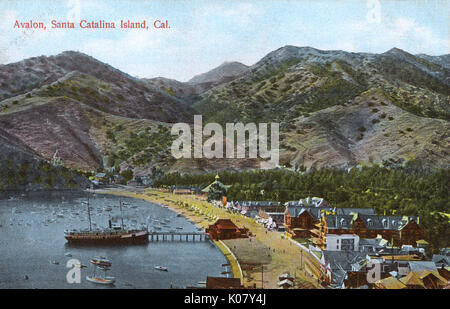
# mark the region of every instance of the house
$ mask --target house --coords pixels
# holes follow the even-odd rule
[[[410,272],[408,275],[400,279],[401,282],[406,285],[408,289],[425,289],[425,285],[424,284],[416,274],[415,272]]]
[[[172,193],[177,194],[187,194],[185,195],[193,194],[193,192],[189,189],[174,189],[172,192]]]
[[[212,239],[217,240],[230,239],[241,238],[245,238],[249,237],[249,230],[245,228],[239,228],[229,219],[219,219],[213,225],[209,225],[209,227],[204,231],[209,234]]]
[[[309,238],[313,236],[312,230],[316,228],[316,224],[320,222],[322,211],[330,211],[333,209],[329,208],[305,207],[291,206],[287,206],[285,211],[284,222],[286,228],[292,237],[299,238]]]
[[[364,267],[367,262],[367,256],[365,253],[361,253],[357,251],[333,251],[323,250],[322,263],[331,269],[331,283],[330,287],[335,288],[345,288],[345,281],[349,272],[355,272],[360,271]]]
[[[286,289],[289,288],[293,287],[294,285],[293,281],[286,279],[283,280],[277,283],[278,287]]]
[[[109,182],[109,175],[108,177],[106,173],[97,173],[94,177],[95,180],[98,181],[99,184],[105,184]]]
[[[440,267],[439,269],[438,267],[438,271],[439,275],[448,281],[450,281],[450,271],[449,269],[444,267]]]
[[[381,235],[377,235],[377,237],[375,238],[361,238],[359,242],[359,251],[363,252],[372,253],[376,253],[386,248],[389,244],[388,240],[383,239]]]
[[[279,276],[279,280],[280,282],[284,280],[289,280],[293,282],[294,280],[294,278],[289,274],[291,273],[288,272],[284,273]]]
[[[322,198],[315,197],[309,198],[311,197],[308,197],[304,199],[300,199],[299,201],[290,201],[285,203],[286,207],[290,206],[305,207],[330,207],[329,203]]]
[[[347,277],[344,281],[345,286],[349,288],[357,288],[363,286],[372,286],[375,288],[382,288],[379,283],[376,287],[375,285],[377,283],[370,280],[378,279],[378,281],[386,278],[393,277],[398,278],[405,275],[409,273],[409,269],[406,262],[400,261],[396,261],[386,260],[382,258],[371,258],[366,256],[367,263],[363,263],[359,269],[355,266],[355,270],[351,270],[347,271]],[[378,270],[376,274],[373,272],[375,269],[376,266]],[[388,282],[391,283],[396,283],[396,281]],[[402,270],[403,270],[403,274],[401,275]]]
[[[118,174],[116,174],[112,176],[112,182],[115,184],[119,184],[123,182],[124,181],[124,177]]]
[[[206,281],[206,289],[240,289],[244,288],[241,284],[240,279],[238,278],[215,277],[211,277],[207,276]]]
[[[430,261],[409,261],[408,264],[408,266],[411,272],[416,272],[425,271],[425,270],[434,272],[437,271],[437,268],[434,262]]]
[[[276,220],[278,225],[283,225],[284,218],[285,206],[279,202],[267,201],[234,201],[233,204],[233,209],[234,209],[249,217],[256,218],[254,217],[258,216],[262,218],[266,218],[265,214],[269,213],[278,214],[283,214],[283,218],[280,220]]]
[[[337,210],[331,213],[323,211],[320,223],[320,229],[311,231],[316,235],[316,245],[325,248],[326,242],[325,234],[355,234],[362,238],[376,238],[379,234],[383,238],[390,241],[394,245],[398,246],[404,244],[415,245],[418,240],[423,239],[424,234],[418,223],[418,218],[411,216],[380,216],[357,209],[353,211],[348,211],[344,209]]]
[[[434,254],[432,258],[432,260],[436,265],[438,267],[449,267],[450,265],[450,252],[449,248],[443,248],[442,250],[441,248],[440,254]]]
[[[400,279],[400,281],[406,285],[408,289],[439,289],[443,288],[447,286],[448,282],[445,278],[441,277],[437,271],[423,270],[425,271],[411,271],[407,276]]]
[[[407,287],[403,282],[396,278],[391,276],[377,281],[374,284],[374,288],[379,289],[407,289]]]
[[[339,235],[331,234],[327,234],[326,237],[326,250],[331,251],[359,251],[359,240],[360,242],[359,236],[352,234],[345,234]]]

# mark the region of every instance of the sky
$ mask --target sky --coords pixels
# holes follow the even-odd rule
[[[109,64],[133,76],[149,78],[159,76],[185,81],[196,75],[207,71],[227,61],[238,61],[248,65],[254,64],[268,53],[285,45],[308,46],[325,50],[343,50],[353,52],[382,53],[394,47],[400,48],[413,54],[424,53],[431,55],[450,54],[450,1],[444,0],[258,0],[251,1],[239,0],[66,0],[59,1],[45,0],[0,0],[0,63],[5,64],[40,55],[54,55],[67,50],[80,51]],[[82,19],[89,21],[114,21],[117,28],[121,20],[145,21],[152,26],[155,19],[169,22],[170,29],[131,30],[119,29],[80,29],[77,23]],[[15,21],[26,22],[30,20],[44,22],[48,29],[14,29]],[[77,29],[50,29],[51,20],[75,22]]]

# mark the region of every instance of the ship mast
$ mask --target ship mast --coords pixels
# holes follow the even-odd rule
[[[90,211],[89,196],[89,191],[88,193],[88,198],[87,202],[88,214],[89,224],[89,228],[90,232],[92,230],[91,219]]]
[[[122,202],[120,198],[119,201],[120,206],[121,218],[121,227],[123,231],[124,228],[123,217]]]

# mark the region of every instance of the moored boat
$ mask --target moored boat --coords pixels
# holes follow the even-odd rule
[[[169,270],[165,267],[161,266],[155,266],[155,269],[162,271],[167,271]]]
[[[89,224],[89,229],[77,230],[65,230],[64,233],[66,240],[70,243],[86,244],[95,243],[114,243],[135,244],[148,242],[148,230],[143,228],[141,229],[127,229],[124,227],[123,218],[122,203],[120,200],[121,223],[121,227],[115,226],[113,228],[111,220],[109,220],[109,227],[101,229],[92,229],[92,225],[97,225],[91,221],[91,215],[89,202],[89,198],[88,201],[83,203],[87,204]]]
[[[96,257],[92,259],[91,258],[90,262],[95,265],[101,267],[111,267],[112,263],[111,261],[103,257]]]
[[[107,277],[103,278],[91,276],[86,276],[86,280],[90,282],[98,284],[109,285],[114,284],[115,280],[115,277]]]

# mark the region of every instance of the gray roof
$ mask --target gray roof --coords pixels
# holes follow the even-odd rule
[[[450,256],[450,248],[442,248],[440,252],[442,255]]]
[[[277,206],[281,206],[281,204],[280,202],[268,201],[236,201],[235,204],[238,203],[242,206],[246,206],[251,207],[251,206],[258,207],[264,207]]]
[[[349,215],[353,213],[356,213],[368,215],[374,215],[376,214],[373,208],[335,208],[336,214],[341,215]]]
[[[434,254],[432,258],[432,260],[435,264],[436,266],[440,268],[443,264],[444,267],[450,266],[450,256],[447,256],[439,254]]]
[[[417,221],[417,217],[410,217],[406,218],[401,216],[380,216],[373,214],[362,214],[358,212],[354,212],[351,216],[352,211],[347,215],[327,215],[326,217],[327,225],[329,229],[351,229],[353,225],[353,220],[356,219],[353,214],[358,213],[358,217],[364,222],[367,229],[374,230],[400,230],[411,220]]]
[[[307,207],[291,206],[287,206],[287,211],[291,217],[297,217],[299,216],[306,211],[306,212],[310,213],[312,217],[316,219],[320,219],[322,210],[327,210],[331,212],[332,208],[322,207],[324,208],[312,207]]]
[[[365,252],[353,251],[334,251],[324,250],[322,252],[324,256],[326,262],[330,263],[332,271],[342,269],[345,271],[351,271],[354,264],[359,264],[365,261],[367,255]]]
[[[373,246],[376,248],[381,248],[387,246],[380,243],[384,240],[381,238],[361,238],[359,241],[359,245],[362,246],[364,245],[369,246]]]
[[[338,288],[342,287],[342,285],[345,279],[347,272],[352,271],[355,267],[357,270],[366,259],[366,253],[354,251],[330,251],[324,250],[322,252],[324,256],[326,262],[329,263],[333,273],[332,278],[332,287]]]
[[[422,270],[436,271],[437,269],[436,264],[432,261],[409,261],[408,264],[411,271],[424,271]]]
[[[352,228],[352,224],[353,216],[351,215],[328,215],[324,218],[326,219],[328,229],[350,229]]]

